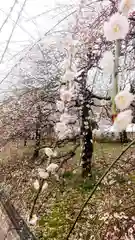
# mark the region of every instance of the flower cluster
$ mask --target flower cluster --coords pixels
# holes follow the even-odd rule
[[[127,14],[135,5],[135,4],[134,0],[122,0],[120,3],[119,8],[119,12],[114,13],[110,18],[108,22],[107,20],[104,24],[103,31],[104,29],[104,35],[107,41],[113,41],[121,39],[124,39],[128,33],[129,29],[129,23],[127,18]],[[101,61],[101,66],[103,69],[104,73],[107,73],[112,74],[112,73],[114,66],[114,62],[113,55],[111,51],[106,51],[104,54],[103,58]]]
[[[73,115],[72,117],[69,113],[68,115],[68,107],[70,103],[74,96],[74,81],[73,81],[76,75],[76,70],[75,66],[72,66],[72,60],[74,56],[76,47],[76,41],[75,41],[71,38],[66,45],[68,54],[68,57],[66,61],[65,60],[63,65],[64,67],[64,73],[61,79],[62,87],[61,85],[60,92],[60,101],[59,99],[56,103],[57,110],[61,113],[60,120],[61,121],[57,122],[54,128],[55,131],[59,139],[63,139],[68,136],[72,133],[71,129],[69,125],[73,120]]]
[[[128,16],[129,11],[133,9],[135,5],[135,1],[133,0],[121,0],[120,4],[119,5],[119,11],[112,15],[108,21],[104,23],[104,35],[107,41],[114,41],[122,39],[124,39],[128,33],[129,29],[129,24],[127,16]],[[114,120],[113,129],[119,132],[126,130],[127,126],[132,122],[132,110],[128,109],[130,105],[134,99],[134,96],[127,90],[123,90],[125,91],[120,91],[116,96],[112,96],[115,98],[114,101],[116,108],[121,111]],[[116,66],[114,64],[114,59],[113,55],[111,51],[106,51],[101,61],[101,66],[105,74],[106,73],[113,74],[113,69],[116,71],[118,70],[113,68]]]
[[[124,110],[128,108],[134,99],[133,93],[132,95],[129,91],[125,90],[122,90],[124,91],[120,91],[116,96],[115,99],[115,103],[117,108],[123,112],[121,112],[119,113],[116,118],[113,125],[115,130],[119,132],[123,130],[126,130],[127,126],[131,123],[133,118],[132,113],[133,112],[129,109],[130,110]]]
[[[58,165],[54,163],[50,163],[46,168],[47,169],[42,168],[38,168],[37,171],[40,178],[44,180],[44,182],[41,189],[43,191],[47,190],[48,186],[48,184],[47,179],[48,179],[50,175],[54,175],[57,181],[58,179],[59,181],[59,177],[57,173],[57,172],[59,168],[59,166]],[[52,149],[47,147],[43,149],[45,154],[46,154],[49,159],[49,161],[52,157],[56,157],[57,156],[57,152],[52,150]],[[36,225],[38,218],[36,215],[35,213],[29,221],[29,224],[34,225]],[[37,191],[39,190],[41,186],[40,187],[40,182],[36,179],[33,184],[34,189]]]

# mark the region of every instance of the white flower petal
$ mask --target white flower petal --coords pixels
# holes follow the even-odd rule
[[[62,78],[62,82],[67,83],[65,82],[72,81],[73,81],[75,76],[75,73],[69,69],[67,69],[63,77]]]
[[[49,183],[45,182],[42,187],[42,191],[46,190],[48,188],[48,184]]]
[[[67,113],[63,113],[60,117],[60,122],[62,122],[66,124],[68,124],[70,122],[71,116]]]
[[[124,111],[118,114],[118,115],[115,120],[113,125],[114,129],[118,132],[120,132],[124,130],[126,130],[127,126],[132,122],[133,115],[132,117],[132,112],[131,110],[127,110],[125,111]]]
[[[50,176],[49,175],[44,169],[40,168],[38,168],[38,173],[40,177],[41,178],[46,179]]]
[[[63,102],[70,102],[73,96],[73,92],[69,89],[70,90],[66,90],[63,88],[61,88],[60,93],[60,97]]]
[[[129,107],[130,105],[134,99],[134,95],[128,91],[126,90],[122,90],[124,91],[121,91],[116,95],[115,100],[116,105],[118,109],[123,110]]]
[[[109,21],[104,23],[104,34],[107,40],[109,41],[113,41],[119,39],[124,39],[126,36],[129,30],[129,24],[128,19],[124,16],[118,13],[116,13],[111,16]]]
[[[56,104],[57,109],[61,112],[63,111],[65,106],[64,107],[64,102],[62,101],[57,101]]]
[[[29,222],[29,224],[34,225],[36,225],[38,219],[36,215],[37,214],[34,214]]]
[[[53,152],[53,156],[56,157],[58,154],[56,150]]]
[[[68,136],[71,132],[71,128],[70,130],[67,125],[66,126],[65,122],[60,122],[56,123],[55,127],[55,131],[57,134],[59,138],[59,139],[63,139],[63,138]]]
[[[58,168],[58,165],[54,163],[51,163],[46,169],[48,173],[55,173]]]
[[[104,73],[107,73],[112,74],[114,66],[114,59],[113,55],[111,51],[106,51],[103,56],[103,58],[102,58],[100,63],[102,68],[103,68]]]
[[[37,191],[39,189],[40,185],[39,186],[39,182],[40,181],[36,180],[35,181],[33,184],[34,187]]]
[[[52,155],[53,157],[53,152],[51,148],[45,148],[44,150],[46,155],[50,158]]]

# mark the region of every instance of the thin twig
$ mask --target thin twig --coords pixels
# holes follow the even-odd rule
[[[28,0],[25,0],[23,3],[23,4],[17,18],[13,27],[10,35],[5,48],[0,60],[0,64],[1,63],[4,57],[10,43],[11,38],[12,38],[14,31],[19,20],[25,5],[27,1]]]
[[[88,203],[89,201],[92,197],[96,191],[98,187],[101,183],[102,181],[109,172],[118,161],[121,157],[135,142],[135,140],[133,140],[121,153],[112,163],[106,170],[99,180],[98,181],[91,192],[89,196],[86,200],[77,216],[68,234],[66,238],[66,240],[68,240],[76,224],[84,209]]]
[[[34,201],[33,199],[33,204],[30,212],[29,219],[31,219],[33,215],[34,210],[38,199],[42,190],[43,185],[45,181],[46,180],[42,179],[40,186],[36,195],[35,196]],[[56,172],[57,173],[60,169],[61,167],[62,169],[63,164],[69,160],[67,159],[69,159],[75,155],[75,153],[76,149],[80,146],[79,145],[78,143],[69,153],[64,156],[66,156],[60,164]],[[46,198],[47,199],[53,191],[52,189],[51,190],[48,194]],[[40,205],[40,209],[42,206],[43,205]],[[53,189],[55,189],[55,185],[54,187]]]
[[[11,8],[6,18],[3,22],[0,28],[0,33],[2,29],[8,20],[15,6],[18,1],[19,0],[15,0],[12,7]]]

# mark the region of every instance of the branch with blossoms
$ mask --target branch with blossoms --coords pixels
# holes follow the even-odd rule
[[[56,177],[56,180],[59,180],[59,176],[58,175],[59,171],[68,160],[74,157],[75,153],[77,149],[80,145],[81,144],[78,144],[74,146],[74,148],[67,153],[66,154],[62,154],[58,156],[56,152],[53,152],[51,148],[46,148],[44,149],[45,153],[48,157],[49,163],[47,167],[46,166],[46,170],[42,168],[38,168],[38,174],[40,178],[40,180],[39,182],[37,178],[33,184],[34,188],[37,192],[34,198],[31,210],[29,216],[29,221],[31,225],[35,224],[38,218],[36,214],[34,214],[35,207],[38,199],[40,197],[40,193],[43,191],[47,190],[48,186],[48,182],[47,181],[50,176],[53,175]],[[58,161],[59,160],[59,165],[54,163],[50,163],[50,160],[56,158],[54,159]],[[60,160],[61,158],[62,160],[61,162]],[[52,194],[52,189],[51,192]],[[41,209],[41,204],[40,207]]]
[[[118,93],[118,70],[119,64],[120,48],[121,40],[125,39],[129,31],[128,13],[133,6],[133,2],[131,0],[131,4],[125,0],[122,0],[119,6],[119,12],[118,12],[111,16],[108,22],[105,22],[104,27],[104,34],[105,36],[107,41],[110,41],[115,43],[116,47],[115,52],[115,57],[111,51],[104,52],[104,56],[101,61],[101,65],[105,73],[109,73],[112,77],[113,81],[112,104],[112,113],[113,125],[114,131],[119,132],[125,131],[127,126],[132,122],[132,113],[131,109],[127,110],[130,106],[134,99],[134,97],[130,92],[125,89],[122,91]]]
[[[110,50],[104,53],[104,56],[101,62],[102,67],[104,71],[104,72],[108,73],[112,76],[113,82],[112,105],[112,111],[113,127],[116,132],[120,132],[124,130],[126,130],[127,126],[132,122],[132,118],[133,118],[131,109],[129,109],[129,108],[132,103],[134,99],[134,95],[125,89],[122,91],[118,92],[118,73],[119,59],[120,45],[120,41],[121,39],[125,39],[127,35],[129,30],[128,13],[134,6],[134,1],[122,0],[120,3],[119,7],[119,11],[111,16],[108,22],[105,22],[104,27],[104,34],[107,40],[112,42],[115,41],[116,46],[115,57]],[[87,204],[94,194],[104,178],[110,171],[118,161],[123,154],[135,143],[134,139],[121,153],[112,163],[101,177],[97,183],[94,187],[89,196],[84,203],[67,235],[66,239],[68,240],[73,230],[83,211]]]

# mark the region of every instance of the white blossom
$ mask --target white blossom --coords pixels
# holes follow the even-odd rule
[[[129,24],[128,19],[124,16],[118,13],[116,13],[111,16],[109,21],[104,23],[104,34],[107,40],[109,41],[113,41],[119,39],[124,39],[126,36],[129,30]]]
[[[129,11],[133,9],[135,6],[135,0],[121,0],[120,4],[119,5],[119,11],[126,16],[128,15]]]
[[[48,184],[49,183],[45,182],[42,187],[42,191],[46,190],[48,188]]]
[[[114,59],[113,55],[111,51],[106,51],[103,56],[103,58],[102,58],[100,63],[102,68],[103,68],[104,73],[107,73],[112,74],[114,66]]]
[[[64,102],[62,101],[57,101],[56,104],[57,109],[61,112],[64,110]]]
[[[60,116],[60,122],[62,122],[66,124],[68,124],[70,122],[71,116],[67,113],[66,112],[64,113]]]
[[[115,100],[116,105],[118,109],[123,110],[129,107],[132,102],[134,99],[134,98],[133,94],[126,90],[122,90],[124,91],[121,91],[116,95]]]
[[[48,173],[55,173],[58,168],[58,165],[54,163],[51,163],[46,169]]]
[[[75,74],[74,72],[69,69],[67,69],[63,77],[62,78],[62,82],[68,82],[69,81],[70,82],[74,80]]]
[[[67,127],[65,123],[63,122],[58,122],[58,124],[57,122],[55,126],[55,130],[58,134],[58,132],[62,132],[66,131]]]
[[[37,214],[34,214],[29,222],[31,225],[36,225],[38,218],[36,215]]]
[[[56,157],[58,154],[56,150],[53,152],[53,156]]]
[[[62,139],[71,133],[70,127],[69,129],[68,126],[63,122],[59,122],[57,123],[56,123],[55,127],[55,131],[57,134],[60,140],[61,139]]]
[[[53,156],[54,153],[53,152],[51,148],[45,147],[47,148],[44,148],[45,153],[49,158]]]
[[[132,112],[131,110],[127,110],[125,111],[124,111],[118,114],[118,115],[115,120],[113,125],[114,129],[118,132],[120,132],[124,130],[126,130],[127,126],[132,122],[133,115],[132,117]]]
[[[35,180],[33,184],[34,187],[37,191],[39,189],[40,185],[39,186],[39,181],[37,180]]]
[[[61,88],[60,93],[60,99],[64,102],[70,102],[72,98],[73,94],[71,90],[69,90],[71,89],[67,90],[63,88]]]
[[[42,168],[38,168],[38,173],[40,177],[40,178],[47,179],[49,176],[48,172],[47,172],[43,169]]]
[[[66,58],[60,65],[60,67],[64,70],[69,68],[70,66],[70,58]]]

